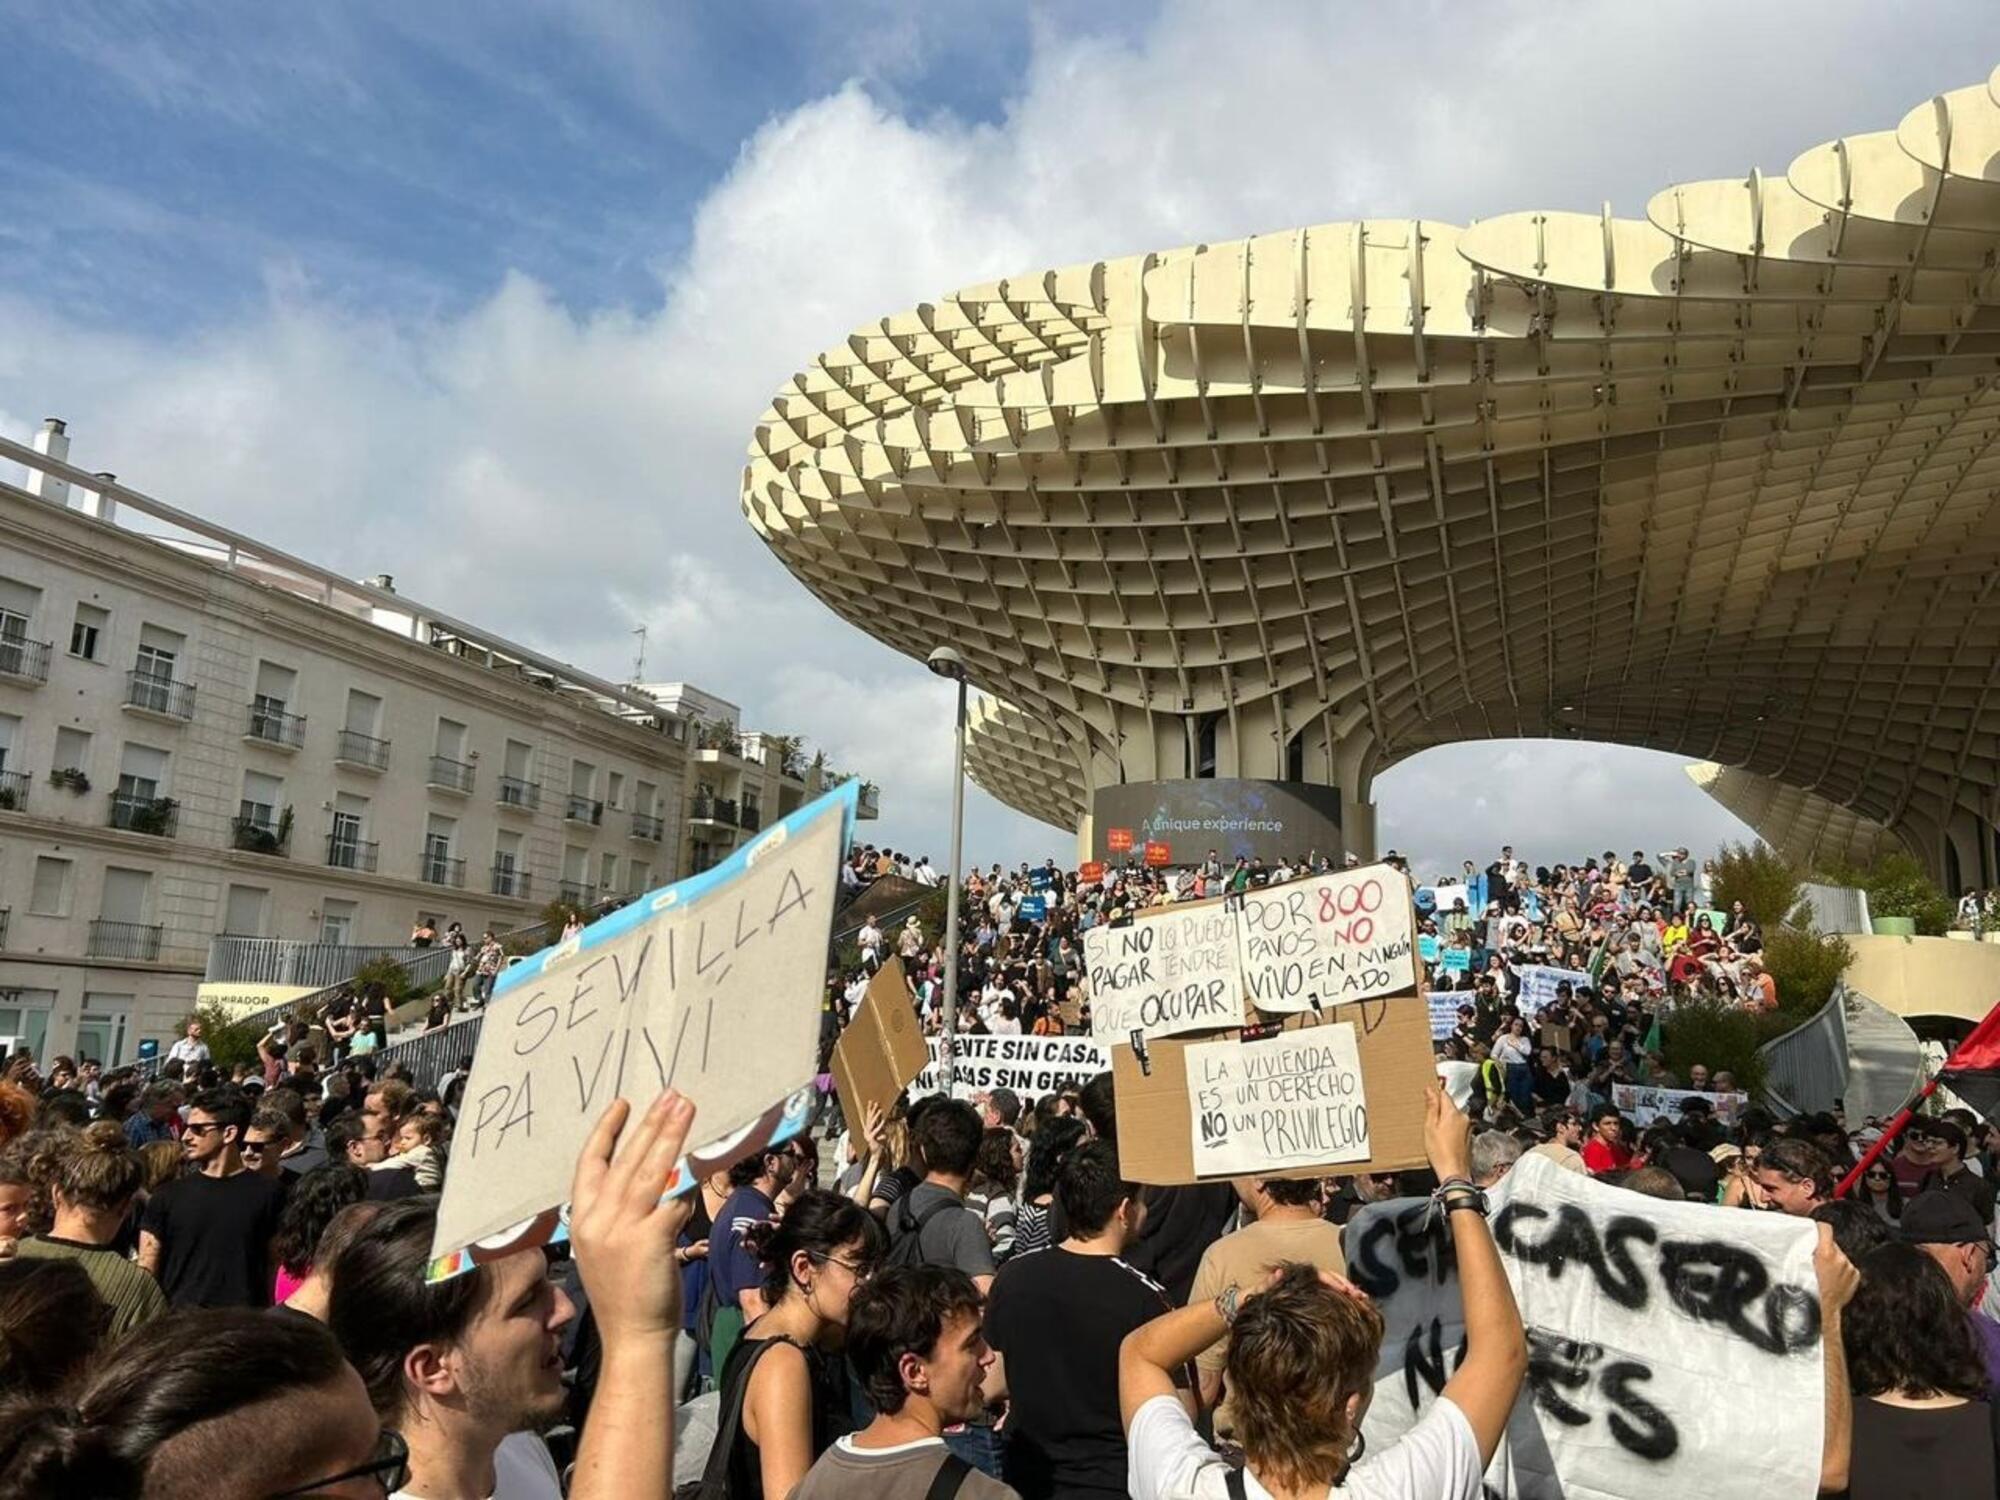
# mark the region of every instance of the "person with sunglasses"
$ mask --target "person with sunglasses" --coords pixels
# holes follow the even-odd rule
[[[856,1427],[845,1361],[838,1351],[845,1337],[851,1298],[872,1274],[883,1236],[872,1214],[845,1196],[813,1187],[798,1195],[775,1224],[752,1225],[743,1239],[762,1267],[761,1295],[768,1310],[747,1326],[720,1373],[717,1447],[709,1466],[730,1500],[780,1500],[791,1493],[823,1451]]]
[[[189,1171],[150,1196],[140,1225],[139,1265],[154,1275],[174,1307],[269,1307],[274,1282],[269,1253],[286,1197],[283,1183],[247,1169],[240,1147],[253,1113],[242,1092],[226,1087],[204,1091],[193,1099],[180,1143]]]
[[[1887,1160],[1879,1158],[1870,1164],[1862,1176],[1858,1197],[1885,1223],[1893,1225],[1901,1219],[1904,1195]]]

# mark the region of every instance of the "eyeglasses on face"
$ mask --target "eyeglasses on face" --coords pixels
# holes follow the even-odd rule
[[[874,1264],[853,1261],[835,1255],[824,1253],[814,1253],[811,1258],[824,1264],[839,1266],[847,1271],[859,1281],[865,1281],[871,1278],[875,1270]]]
[[[385,1428],[380,1434],[374,1455],[367,1463],[270,1496],[267,1500],[305,1500],[347,1480],[373,1478],[379,1483],[385,1496],[403,1488],[409,1477],[408,1445],[400,1434]]]

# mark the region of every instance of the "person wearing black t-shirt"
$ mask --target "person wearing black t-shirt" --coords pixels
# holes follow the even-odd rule
[[[1110,1500],[1127,1494],[1127,1450],[1118,1402],[1119,1349],[1126,1335],[1173,1307],[1160,1286],[1119,1258],[1136,1236],[1146,1212],[1134,1187],[1120,1177],[1116,1145],[1097,1139],[1074,1149],[1062,1164],[1056,1189],[1069,1227],[1069,1238],[1049,1249],[1018,1256],[1002,1266],[992,1287],[985,1320],[986,1339],[1000,1357],[986,1384],[989,1401],[1005,1392],[1011,1402],[1003,1477],[1025,1500]]]
[[[158,1281],[169,1302],[176,1307],[265,1307],[271,1303],[273,1283],[270,1249],[285,1197],[283,1184],[246,1169],[239,1147],[251,1117],[251,1105],[239,1090],[219,1087],[200,1094],[192,1102],[181,1144],[192,1173],[162,1187],[148,1202],[141,1223],[139,1261]]]

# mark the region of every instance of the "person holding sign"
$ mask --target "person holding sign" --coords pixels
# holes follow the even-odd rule
[[[1441,1185],[1434,1197],[1449,1221],[1465,1307],[1465,1353],[1439,1398],[1417,1425],[1384,1452],[1362,1458],[1357,1440],[1362,1412],[1371,1393],[1385,1324],[1371,1301],[1344,1280],[1304,1266],[1283,1266],[1263,1288],[1231,1287],[1214,1299],[1169,1313],[1128,1335],[1120,1355],[1120,1398],[1130,1453],[1129,1489],[1133,1500],[1315,1500],[1331,1494],[1362,1500],[1479,1500],[1484,1470],[1498,1448],[1527,1369],[1523,1324],[1486,1219],[1486,1199],[1470,1182],[1470,1123],[1434,1082],[1427,1090],[1425,1145]],[[1224,1336],[1229,1340],[1225,1368],[1246,1463],[1239,1485],[1225,1459],[1202,1440],[1174,1391],[1174,1371]]]

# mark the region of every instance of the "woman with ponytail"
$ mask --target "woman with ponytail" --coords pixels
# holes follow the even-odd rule
[[[784,1500],[834,1439],[854,1429],[844,1363],[837,1350],[846,1326],[851,1296],[873,1271],[882,1234],[872,1214],[849,1198],[816,1188],[801,1195],[775,1224],[760,1225],[746,1234],[746,1242],[764,1269],[763,1295],[769,1310],[747,1327],[721,1372],[718,1450],[731,1436],[730,1413],[740,1406],[740,1417],[726,1449],[711,1460],[710,1473],[725,1465],[721,1479],[730,1500]]]

